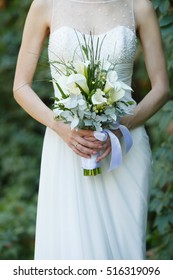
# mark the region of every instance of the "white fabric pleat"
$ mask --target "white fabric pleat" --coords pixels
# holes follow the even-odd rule
[[[150,151],[148,143],[148,138],[143,127],[132,130],[134,145],[130,152],[124,156],[124,162],[122,166],[111,172],[107,172],[109,161],[108,159],[102,162],[102,174],[95,177],[84,177],[81,168],[81,160],[79,156],[75,155],[65,143],[51,130],[47,128],[44,144],[42,159],[42,164],[38,208],[35,259],[42,259],[143,259],[145,254],[145,238],[148,198],[149,192],[148,188],[151,168],[150,163]]]

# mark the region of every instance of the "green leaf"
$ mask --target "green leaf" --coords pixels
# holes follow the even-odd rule
[[[164,27],[170,24],[173,24],[173,14],[169,15],[167,15],[163,16],[163,17],[160,21],[160,26],[163,27]]]
[[[56,84],[61,94],[63,99],[69,98],[68,97],[64,92],[58,82],[56,82]]]

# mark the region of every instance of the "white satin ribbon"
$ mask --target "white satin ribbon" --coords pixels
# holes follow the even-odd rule
[[[108,136],[109,136],[111,144],[111,156],[110,165],[108,171],[110,171],[118,167],[122,162],[122,151],[119,139],[118,138],[113,132],[108,129],[104,129],[103,131],[94,131],[94,137],[99,140],[102,141],[106,141]],[[126,154],[130,150],[133,144],[132,138],[130,133],[128,129],[124,126],[117,123],[115,123],[114,129],[120,129],[121,132],[124,138],[126,149]],[[82,158],[82,166],[84,169],[91,170],[100,167],[100,162],[96,162],[96,160],[99,155],[99,153],[95,154],[97,155],[91,155],[90,159]]]

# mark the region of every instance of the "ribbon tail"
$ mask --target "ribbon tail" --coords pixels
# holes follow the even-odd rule
[[[109,130],[108,129],[104,129],[108,134],[110,138],[111,144],[111,150],[112,148],[111,157],[110,166],[108,171],[114,170],[113,169],[118,167],[122,162],[122,153],[121,146],[119,140],[116,135]]]
[[[131,148],[133,144],[132,136],[131,135],[128,129],[123,125],[119,125],[119,128],[124,138],[126,147],[126,153],[128,153]]]

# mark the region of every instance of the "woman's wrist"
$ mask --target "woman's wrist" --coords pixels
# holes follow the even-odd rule
[[[57,129],[59,125],[58,123],[60,122],[56,119],[56,115],[52,112],[52,116],[50,121],[49,128],[56,132],[57,132]]]
[[[136,122],[136,118],[135,113],[132,115],[126,115],[121,118],[120,123],[121,124],[128,128],[129,130],[134,128],[136,127],[136,123],[134,122]]]

